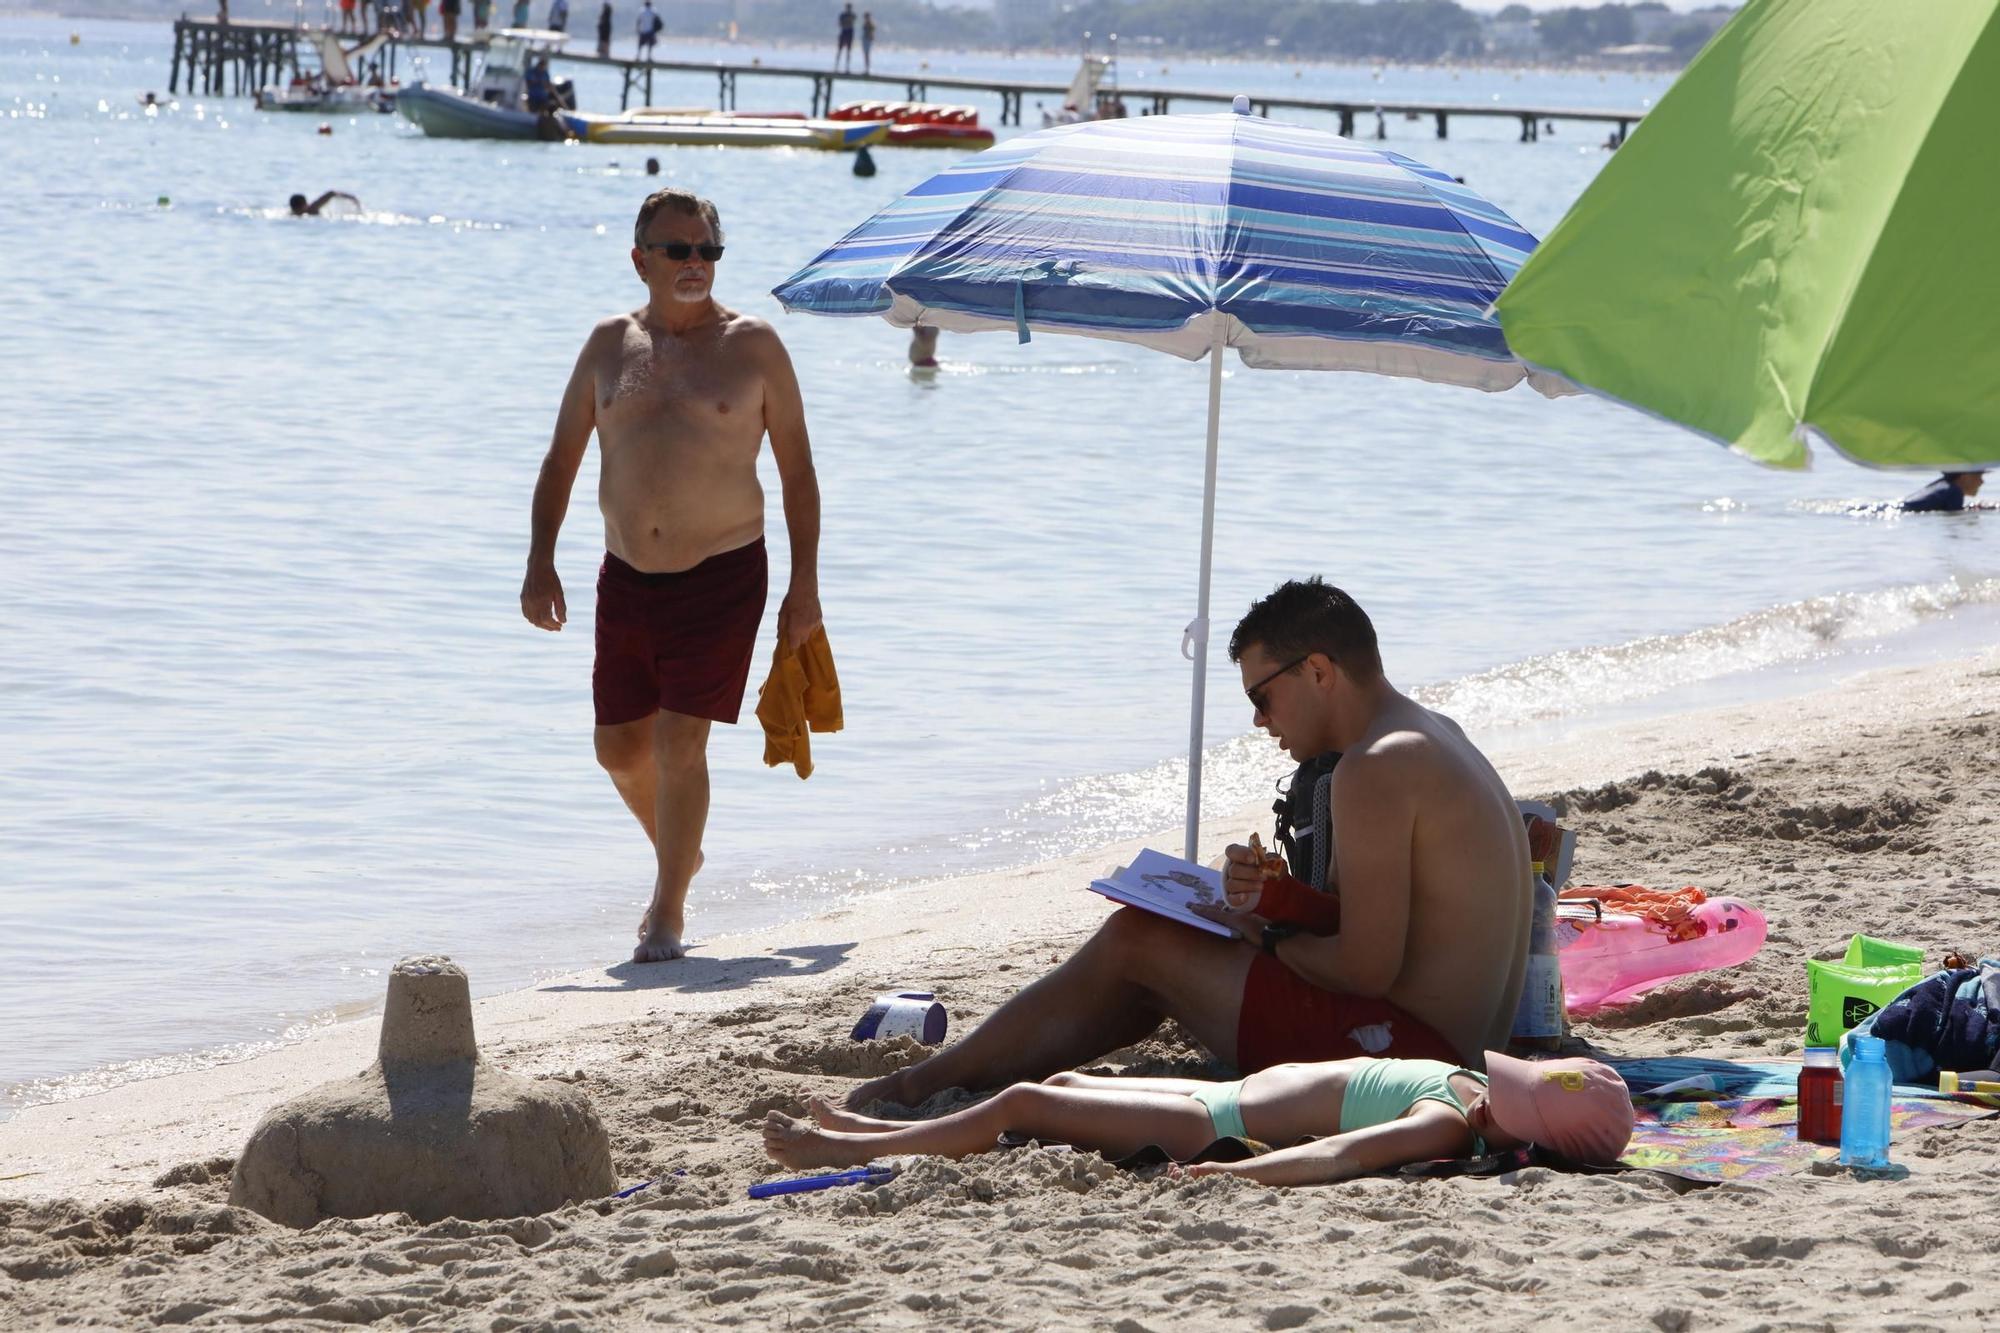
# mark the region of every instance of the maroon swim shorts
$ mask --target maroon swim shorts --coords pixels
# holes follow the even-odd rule
[[[1462,1057],[1429,1026],[1384,999],[1353,996],[1321,989],[1303,979],[1277,959],[1261,953],[1254,958],[1243,991],[1237,1036],[1236,1066],[1244,1075],[1280,1063],[1323,1061],[1364,1056],[1430,1059],[1459,1064]]]
[[[592,675],[596,725],[609,726],[640,720],[660,709],[729,724],[737,721],[766,598],[768,573],[765,543],[762,539],[711,557],[688,570],[665,573],[641,572],[607,551],[600,569],[595,618],[596,659]]]

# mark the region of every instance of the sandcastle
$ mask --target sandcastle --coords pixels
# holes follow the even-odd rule
[[[426,1223],[449,1217],[479,1219],[538,1214],[576,1200],[609,1195],[615,1188],[607,1133],[584,1093],[564,1085],[529,1082],[481,1062],[476,1044],[465,972],[442,955],[402,959],[391,971],[376,1062],[354,1077],[329,1082],[265,1114],[231,1172],[230,1202],[301,1229],[329,1217],[359,1217],[400,1211]]]

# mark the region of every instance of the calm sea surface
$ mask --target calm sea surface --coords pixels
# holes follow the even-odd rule
[[[411,951],[449,951],[487,992],[623,955],[651,879],[649,850],[589,754],[592,582],[602,543],[589,462],[558,551],[572,616],[561,636],[530,630],[517,610],[530,493],[563,381],[590,325],[643,297],[625,257],[636,203],[664,180],[715,198],[728,231],[718,295],[779,324],[802,378],[825,501],[822,594],[850,728],[818,741],[812,781],[764,769],[755,725],[717,731],[708,863],[690,902],[697,934],[791,918],[892,881],[1017,863],[1178,824],[1189,671],[1177,648],[1194,603],[1206,369],[1088,339],[946,336],[941,374],[913,380],[887,324],[783,316],[766,292],[844,230],[948,161],[937,153],[878,150],[879,176],[854,178],[848,158],[786,151],[662,149],[659,182],[632,148],[426,140],[395,117],[316,121],[188,95],[149,117],[135,98],[167,84],[166,25],[0,19],[0,971],[0,1109],[240,1053],[377,999],[384,965]],[[1489,737],[1776,688],[1883,660],[1919,660],[1994,640],[2000,621],[2000,528],[1991,515],[1896,520],[1839,512],[1917,484],[1830,460],[1800,476],[1762,471],[1692,437],[1602,404],[1351,376],[1249,372],[1231,362],[1225,399],[1214,602],[1219,641],[1245,605],[1284,576],[1320,571],[1353,591],[1378,621],[1389,670]],[[1126,84],[1637,108],[1663,91],[1657,78],[1142,62],[1125,54]],[[1454,121],[1450,141],[1398,119],[1391,143],[1468,181],[1542,234],[1605,160],[1588,125],[1524,146],[1512,121]],[[1264,792],[1281,762],[1249,726],[1234,675],[1218,649],[1211,666],[1209,809],[1224,810]],[[1073,62],[885,50],[883,69],[1064,79]],[[285,197],[335,187],[362,198],[359,217],[289,220]],[[803,84],[744,80],[744,107],[800,107]],[[712,79],[660,77],[655,103],[705,105]],[[774,610],[787,560],[769,460]],[[806,53],[682,47],[693,55],[798,62]],[[582,78],[585,106],[616,106],[616,79]]]

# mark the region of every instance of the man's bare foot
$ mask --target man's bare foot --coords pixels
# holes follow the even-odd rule
[[[686,957],[687,949],[678,930],[649,930],[640,939],[632,954],[632,961],[636,963],[647,963],[678,960]]]
[[[663,928],[655,930],[653,905],[649,904],[636,932],[639,941],[631,960],[639,963],[676,960],[686,956],[684,917],[669,919],[662,923]],[[705,860],[705,853],[697,852],[696,873],[700,871]]]
[[[823,1129],[859,1134],[878,1134],[908,1127],[905,1123],[879,1119],[855,1113],[836,1106],[825,1097],[815,1096],[809,1099],[808,1105],[813,1120]]]
[[[777,1111],[769,1112],[763,1124],[764,1145],[768,1154],[783,1165],[796,1169],[863,1165],[875,1155],[869,1136],[854,1136],[827,1130]]]
[[[922,1099],[913,1097],[908,1075],[909,1069],[894,1072],[863,1083],[848,1092],[841,1102],[842,1107],[850,1111],[855,1111],[879,1101],[908,1106],[916,1106]]]

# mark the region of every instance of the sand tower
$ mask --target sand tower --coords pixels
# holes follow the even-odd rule
[[[446,1217],[477,1219],[538,1214],[577,1200],[607,1195],[615,1189],[607,1133],[584,1093],[561,1084],[532,1083],[481,1062],[475,1041],[467,980],[464,971],[442,955],[404,958],[391,972],[376,1062],[354,1077],[328,1083],[271,1110],[259,1121],[232,1172],[230,1202],[287,1225],[307,1227],[326,1217],[355,1217],[400,1211],[426,1223]]]

